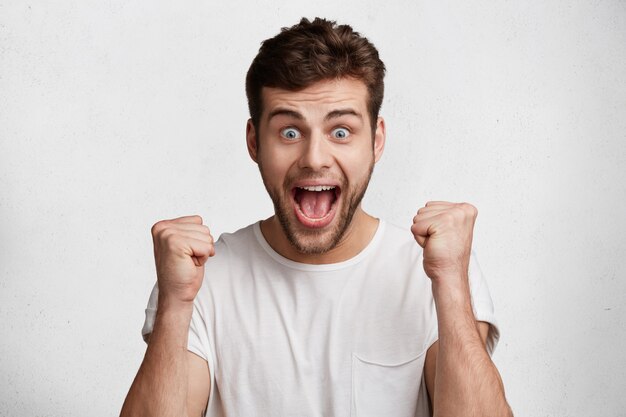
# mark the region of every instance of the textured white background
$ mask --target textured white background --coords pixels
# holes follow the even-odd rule
[[[243,143],[247,114],[243,84],[245,72],[261,41],[302,17],[327,16],[352,25],[375,42],[388,68],[383,112],[388,124],[387,152],[377,167],[364,206],[374,214],[408,227],[415,210],[428,199],[467,200],[480,209],[474,244],[488,278],[503,332],[495,358],[503,377],[511,405],[518,416],[625,416],[626,411],[626,293],[624,257],[626,253],[626,3],[622,1],[561,1],[391,2],[367,1],[269,2],[186,2],[186,8],[158,1],[0,1],[0,416],[116,416],[145,350],[139,333],[145,304],[155,278],[148,230],[155,220],[193,213],[200,213],[218,236],[271,214],[271,205]]]

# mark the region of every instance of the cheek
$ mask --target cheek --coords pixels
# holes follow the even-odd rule
[[[360,182],[362,178],[368,175],[370,167],[374,160],[374,156],[371,149],[366,150],[362,149],[352,149],[342,153],[339,158],[337,158],[339,164],[342,170],[350,182]]]
[[[278,185],[282,185],[289,168],[285,158],[277,153],[266,152],[259,156],[259,166],[265,181],[272,184]]]
[[[263,155],[263,159],[266,166],[276,173],[287,173],[298,160],[299,156],[299,152],[298,148],[294,146],[288,147],[278,147],[270,149]]]

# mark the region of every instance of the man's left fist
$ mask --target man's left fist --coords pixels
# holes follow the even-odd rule
[[[477,216],[477,209],[469,203],[454,203],[439,201],[427,202],[424,207],[420,208],[414,218],[411,230],[418,244],[423,247],[423,264],[426,274],[434,281],[453,279],[452,277],[466,277],[468,272],[474,224]]]

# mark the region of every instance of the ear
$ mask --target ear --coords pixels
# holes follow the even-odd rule
[[[257,136],[255,128],[253,123],[251,119],[248,119],[246,127],[246,137],[247,147],[250,157],[256,164],[257,160],[257,153],[258,149],[257,142]]]
[[[382,117],[378,117],[377,122],[376,129],[374,133],[374,150],[375,162],[378,162],[381,157],[383,153],[385,144],[386,136],[386,131],[385,122]]]

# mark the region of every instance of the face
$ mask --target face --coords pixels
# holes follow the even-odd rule
[[[381,156],[384,144],[384,121],[379,117],[374,134],[367,110],[367,88],[362,82],[350,79],[339,79],[319,82],[303,90],[296,92],[274,88],[263,88],[263,112],[257,133],[249,120],[247,131],[248,146],[251,157],[257,162],[266,188],[274,204],[275,212],[285,236],[298,252],[306,254],[319,254],[327,252],[339,244],[350,226],[354,215],[360,210],[360,203],[368,184],[375,163]]]

